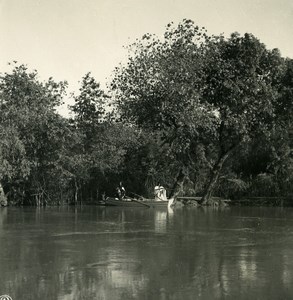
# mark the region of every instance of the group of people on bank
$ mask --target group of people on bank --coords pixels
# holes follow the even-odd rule
[[[155,201],[167,201],[166,189],[159,183],[154,187],[154,193]],[[124,200],[126,196],[126,191],[122,183],[123,182],[120,182],[116,189],[116,195],[119,200]]]

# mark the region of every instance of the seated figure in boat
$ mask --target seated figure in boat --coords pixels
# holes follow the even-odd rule
[[[155,187],[154,190],[155,201],[167,201],[166,190],[162,185],[158,183]]]
[[[121,181],[116,189],[117,196],[119,200],[123,200],[125,199],[126,191],[124,187],[123,186],[123,185]]]

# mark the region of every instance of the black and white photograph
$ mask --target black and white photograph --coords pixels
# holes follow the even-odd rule
[[[293,0],[0,0],[0,300],[289,300],[293,299]]]

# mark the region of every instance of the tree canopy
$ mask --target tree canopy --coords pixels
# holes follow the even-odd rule
[[[235,33],[228,38],[221,36],[209,36],[204,28],[200,28],[189,20],[185,20],[177,26],[168,25],[163,39],[147,34],[139,41],[130,46],[130,52],[127,64],[116,71],[112,86],[122,117],[140,127],[155,131],[161,136],[162,141],[170,146],[169,151],[188,171],[189,166],[200,157],[197,149],[213,149],[210,159],[211,172],[207,184],[204,201],[208,200],[217,181],[224,162],[241,143],[261,134],[265,133],[274,127],[277,116],[277,109],[280,98],[278,89],[284,75],[284,62],[278,50],[269,50],[255,37],[251,34],[240,35]]]
[[[67,96],[67,82],[56,82],[51,78],[45,81],[40,81],[37,70],[31,71],[24,65],[11,65],[12,71],[0,75],[0,183],[10,204],[46,205],[51,204],[74,204],[101,200],[104,194],[113,196],[118,182],[123,181],[128,195],[137,194],[153,197],[153,188],[159,182],[167,188],[169,198],[182,194],[202,197],[202,204],[209,204],[212,195],[233,198],[248,196],[287,196],[293,193],[292,121],[293,95],[293,59],[283,58],[277,49],[269,49],[253,35],[233,33],[229,37],[209,35],[205,28],[196,26],[192,20],[184,20],[177,25],[169,23],[162,38],[148,33],[128,47],[129,53],[126,62],[115,69],[106,92],[89,72],[81,79],[79,92]],[[75,102],[70,108],[70,118],[61,117],[57,109],[69,96]]]

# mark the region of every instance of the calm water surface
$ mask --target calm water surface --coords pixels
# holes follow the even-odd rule
[[[110,300],[127,299],[154,299],[165,300],[183,299],[293,299],[293,208],[229,208],[224,210],[180,209],[175,210],[139,208],[124,209],[112,207],[84,207],[75,209],[71,208],[0,208],[0,294],[8,294],[15,300],[34,299],[105,299]]]

